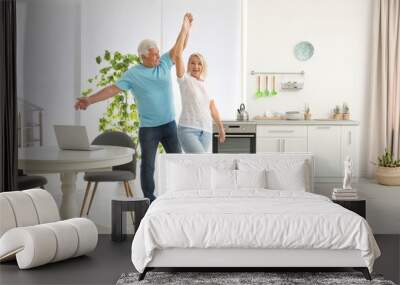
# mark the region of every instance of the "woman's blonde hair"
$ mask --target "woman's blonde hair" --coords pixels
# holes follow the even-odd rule
[[[188,73],[190,69],[190,63],[193,57],[197,57],[200,61],[202,65],[202,71],[200,75],[200,79],[204,80],[207,75],[207,64],[203,56],[199,53],[195,53],[191,54],[188,60],[187,69]]]

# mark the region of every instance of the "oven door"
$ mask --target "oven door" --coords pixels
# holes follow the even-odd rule
[[[219,143],[219,133],[213,133],[213,153],[256,153],[256,133],[226,133],[225,142],[222,144]]]

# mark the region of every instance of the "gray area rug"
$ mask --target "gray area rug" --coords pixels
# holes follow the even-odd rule
[[[115,285],[154,284],[160,285],[167,284],[175,285],[194,284],[232,285],[253,284],[282,285],[314,284],[339,285],[355,284],[382,285],[396,285],[392,281],[384,280],[382,276],[378,275],[372,275],[373,281],[366,280],[360,272],[320,272],[316,273],[306,272],[280,272],[276,273],[272,272],[148,272],[144,280],[138,281],[139,273],[132,273],[122,274]]]

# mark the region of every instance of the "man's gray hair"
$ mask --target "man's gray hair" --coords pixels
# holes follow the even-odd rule
[[[138,55],[140,59],[141,60],[142,60],[142,56],[147,56],[148,54],[149,49],[154,48],[158,49],[157,43],[153,40],[149,39],[146,39],[141,41],[138,47]]]

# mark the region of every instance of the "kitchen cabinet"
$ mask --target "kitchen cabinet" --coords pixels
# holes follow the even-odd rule
[[[306,152],[308,151],[307,142],[307,137],[303,137],[305,138],[284,138],[282,141],[282,152]]]
[[[260,153],[265,152],[281,152],[281,139],[277,138],[271,138],[261,137],[257,137],[256,146],[256,152]]]
[[[307,135],[307,126],[289,126],[281,125],[277,126],[269,125],[257,125],[257,135],[261,137],[283,137],[281,138],[290,137],[306,137]]]
[[[257,126],[257,152],[307,152],[307,126]]]
[[[344,174],[344,161],[349,155],[353,162],[353,176],[357,179],[359,171],[358,166],[358,155],[357,151],[358,135],[358,123],[352,121],[348,122],[342,121],[343,122],[328,121],[324,122],[312,121],[301,121],[298,126],[290,122],[286,125],[284,121],[281,121],[275,125],[271,122],[257,124],[257,137],[256,152],[280,152],[284,153],[291,152],[311,152],[314,157],[314,175],[316,182],[340,182]]]
[[[308,139],[309,137],[308,151],[314,155],[314,161],[315,165],[314,170],[314,177],[342,177],[341,168],[341,156],[341,127],[333,126],[308,126]]]

